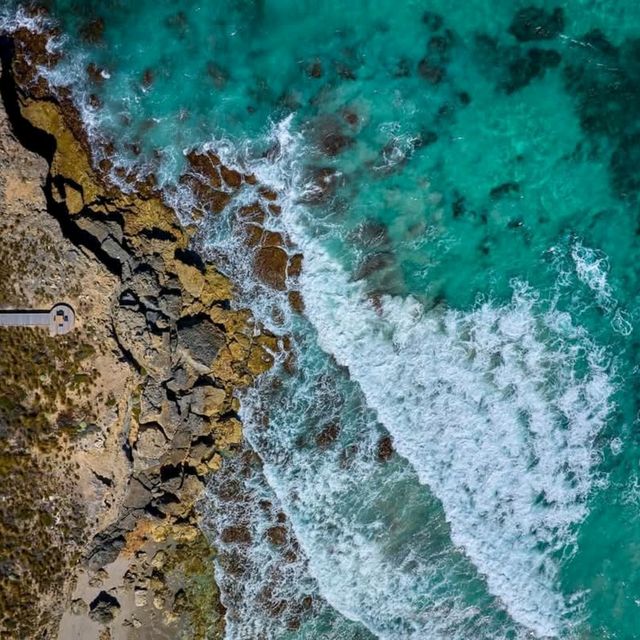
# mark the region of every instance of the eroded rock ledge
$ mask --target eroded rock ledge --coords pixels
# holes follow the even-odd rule
[[[96,407],[96,413],[115,412],[116,417],[95,442],[100,455],[75,456],[81,467],[80,478],[93,478],[78,506],[87,511],[86,544],[80,542],[81,559],[67,579],[39,587],[59,594],[53,617],[61,621],[58,637],[107,638],[202,638],[222,629],[222,611],[216,597],[210,549],[199,527],[195,506],[209,476],[242,439],[235,389],[250,384],[257,375],[269,368],[278,345],[274,337],[258,330],[247,312],[231,310],[232,286],[211,264],[203,264],[189,249],[189,234],[148,183],[128,195],[109,185],[91,165],[89,146],[72,103],[53,93],[34,76],[33,65],[44,51],[43,37],[20,31],[2,42],[2,97],[14,133],[23,146],[43,157],[49,166],[44,185],[47,212],[56,219],[66,240],[96,261],[115,284],[111,297],[102,301],[109,308],[102,339],[110,344],[123,366],[122,396]],[[24,625],[18,629],[20,637],[40,637],[41,629]],[[94,431],[100,431],[101,420],[98,414]],[[104,460],[116,461],[105,467]]]

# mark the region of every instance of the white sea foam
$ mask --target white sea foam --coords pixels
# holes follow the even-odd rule
[[[615,304],[610,284],[608,280],[608,275],[610,268],[607,256],[602,252],[586,246],[582,242],[578,241],[573,244],[571,251],[571,256],[575,266],[576,273],[580,281],[587,285],[593,292],[599,305],[606,310],[610,310]]]
[[[40,32],[45,25],[45,21],[42,16],[29,14],[20,4],[16,7],[8,4],[0,8],[0,32],[10,33],[22,28],[26,28],[34,32]]]
[[[363,411],[358,387],[338,372],[327,357],[306,347],[298,352],[299,376],[287,382],[286,391],[274,401],[268,392],[271,374],[243,400],[242,419],[248,439],[264,460],[264,472],[290,518],[297,538],[307,554],[311,573],[317,579],[322,596],[343,615],[366,626],[376,637],[398,640],[482,640],[528,637],[525,631],[507,620],[500,602],[488,594],[473,565],[451,544],[446,523],[434,497],[419,484],[416,475],[401,458],[381,465],[376,453],[381,433],[371,412]],[[340,425],[340,434],[333,446],[317,446],[314,442],[319,426],[328,423]],[[261,412],[268,406],[269,428],[265,430]]]
[[[305,265],[301,282],[307,315],[317,329],[319,342],[357,380],[369,404],[393,436],[395,446],[442,502],[454,542],[462,548],[486,578],[490,591],[502,600],[513,618],[542,637],[562,635],[570,607],[557,586],[560,555],[570,554],[575,541],[575,527],[584,519],[598,455],[593,442],[610,414],[613,386],[605,352],[591,343],[585,331],[573,325],[570,316],[540,304],[535,292],[522,283],[515,283],[512,303],[500,307],[488,302],[469,312],[427,313],[415,299],[384,297],[376,307],[368,301],[362,284],[356,283],[305,229],[303,209],[295,203],[301,187],[295,183],[297,141],[284,125],[276,130],[282,162],[252,167],[262,181],[278,188],[286,204],[282,217],[286,228],[305,254]],[[605,302],[610,295],[604,262],[591,263],[583,250],[576,250],[575,258],[580,277]]]
[[[414,299],[384,299],[381,315],[365,299],[362,292],[320,248],[309,243],[305,248],[306,268],[302,282],[307,312],[317,328],[321,345],[347,367],[394,438],[395,446],[442,501],[455,540],[486,576],[490,590],[504,601],[514,619],[543,636],[559,635],[566,606],[556,589],[557,565],[554,556],[574,541],[572,527],[584,518],[595,456],[593,441],[609,415],[612,388],[599,350],[590,346],[587,358],[589,374],[578,380],[573,370],[585,341],[576,328],[569,337],[553,336],[565,345],[554,349],[546,345],[542,336],[549,331],[547,319],[535,317],[533,294],[519,285],[509,306],[497,309],[488,303],[468,314],[450,311],[440,317],[428,316]],[[571,346],[570,339],[582,338],[582,345]]]
[[[571,256],[578,279],[592,291],[597,304],[609,315],[611,328],[616,332],[624,336],[629,336],[634,329],[629,319],[629,314],[620,307],[609,280],[610,267],[608,258],[605,253],[587,246],[580,241],[576,241],[571,248]]]

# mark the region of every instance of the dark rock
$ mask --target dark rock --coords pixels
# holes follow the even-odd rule
[[[78,216],[75,220],[78,227],[91,235],[101,243],[103,243],[111,234],[109,226],[105,221],[97,220],[83,216]]]
[[[490,194],[491,199],[498,199],[506,195],[518,193],[520,192],[520,187],[519,183],[515,182],[505,182],[491,189]]]
[[[272,544],[276,546],[281,546],[287,543],[287,531],[285,527],[281,526],[273,526],[266,530],[265,535],[268,541]]]
[[[142,84],[145,89],[150,88],[154,81],[154,74],[152,69],[146,68],[143,74]]]
[[[365,257],[361,262],[354,275],[353,279],[357,281],[368,277],[378,271],[391,267],[394,263],[394,258],[392,252],[377,252]]]
[[[355,231],[351,234],[349,239],[353,242],[368,248],[377,248],[386,247],[389,243],[388,231],[386,225],[376,220],[368,219],[359,224]]]
[[[96,622],[105,625],[109,624],[114,618],[117,612],[120,608],[120,604],[116,598],[105,591],[101,591],[90,604],[89,609],[89,617]]]
[[[243,526],[232,526],[224,529],[221,534],[221,542],[228,544],[232,543],[235,544],[250,544],[252,539],[251,533],[247,527]]]
[[[220,563],[224,571],[230,575],[238,579],[243,577],[248,571],[250,567],[250,564],[247,558],[234,549],[229,551],[225,551],[219,555]]]
[[[181,348],[188,352],[192,359],[209,368],[225,343],[224,335],[208,318],[198,316],[182,318],[178,324],[178,342]]]
[[[89,97],[89,105],[94,109],[98,109],[102,107],[103,105],[102,101],[96,94],[92,93]]]
[[[97,85],[99,85],[103,83],[105,79],[102,69],[92,62],[88,64],[87,69],[87,74],[91,82]]]
[[[293,278],[299,277],[302,272],[303,262],[303,254],[297,253],[290,257],[288,267],[287,273],[288,277]]]
[[[307,183],[312,185],[312,189],[308,190],[303,197],[302,201],[307,204],[320,204],[334,195],[337,189],[343,181],[343,178],[339,176],[335,169],[328,167],[312,167],[307,170]]]
[[[320,149],[327,155],[332,157],[341,153],[354,143],[354,139],[351,137],[338,132],[332,132],[323,136],[320,141]]]
[[[235,188],[239,188],[242,183],[242,175],[237,171],[226,167],[223,164],[220,168],[220,173],[222,178],[226,184],[230,187]]]
[[[359,118],[357,113],[354,109],[345,108],[343,112],[343,117],[346,122],[353,127],[357,126],[359,123]]]
[[[113,260],[116,260],[123,265],[127,264],[132,266],[132,257],[112,236],[108,236],[101,245],[102,251]]]
[[[111,563],[116,560],[121,550],[125,545],[125,541],[120,528],[114,528],[96,535],[93,541],[93,546],[89,554],[87,562],[89,569],[96,570]]]
[[[280,247],[274,246],[266,246],[258,249],[254,259],[254,272],[262,282],[275,289],[283,291],[286,287],[286,281],[288,258],[286,251]]]
[[[392,456],[394,452],[392,440],[390,436],[383,436],[378,443],[377,452],[377,457],[380,462],[385,462],[389,460]]]
[[[460,102],[463,106],[468,106],[471,102],[471,97],[469,93],[465,91],[461,91],[458,95]]]
[[[327,425],[316,435],[315,440],[316,445],[320,448],[327,448],[337,440],[340,432],[340,426],[337,422],[332,422]]]
[[[551,39],[556,37],[561,33],[564,28],[564,13],[562,8],[556,8],[551,13],[542,8],[530,6],[522,9],[517,12],[509,28],[509,32],[520,42]]]

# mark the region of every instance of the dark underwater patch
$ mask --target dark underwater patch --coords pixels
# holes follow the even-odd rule
[[[509,28],[509,32],[520,42],[527,42],[531,41],[552,39],[558,36],[564,28],[564,13],[562,8],[555,8],[553,11],[549,12],[542,8],[532,6],[521,9],[517,12]]]
[[[558,67],[562,60],[561,54],[552,48],[532,47],[528,48],[522,45],[503,45],[496,38],[480,33],[476,38],[476,46],[478,58],[483,61],[488,73],[496,76],[497,87],[509,95],[528,86],[532,81],[543,77],[548,70]]]
[[[640,102],[640,39],[629,39],[617,48],[611,44],[602,31],[594,29],[578,40],[580,44],[571,49],[571,62],[565,66],[564,74],[566,90],[576,98],[576,110],[582,130],[591,142],[593,148],[608,165],[611,186],[615,194],[622,199],[636,198],[640,187],[640,175],[637,170],[640,163],[640,120],[638,116],[638,106]]]
[[[508,66],[508,78],[503,86],[506,92],[510,94],[528,85],[534,79],[543,77],[547,69],[558,67],[561,61],[561,56],[557,51],[549,49],[531,48],[523,55],[516,57]]]

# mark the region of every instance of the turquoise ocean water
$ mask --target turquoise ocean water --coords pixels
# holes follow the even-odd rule
[[[59,45],[67,57],[48,77],[57,84],[71,83],[93,135],[113,139],[121,165],[155,171],[186,221],[194,204],[173,191],[188,149],[207,145],[278,192],[283,213],[267,221],[269,228],[286,232],[305,257],[299,287],[305,302],[304,317],[289,312],[284,296],[254,282],[231,223],[236,209],[257,196],[248,186],[220,214],[203,213],[198,248],[235,278],[241,299],[268,328],[293,338],[297,369],[280,364],[241,399],[247,446],[212,482],[203,509],[209,533],[219,549],[217,564],[230,638],[441,639],[517,638],[640,639],[640,446],[638,430],[638,265],[640,261],[640,5],[626,0],[567,0],[563,2],[364,0],[192,2],[184,0],[49,1],[47,5],[66,37]],[[225,525],[248,525],[254,538],[249,547],[225,543],[219,536]],[[23,13],[6,2],[3,23],[8,30]],[[101,70],[101,81],[87,79],[85,69],[91,61]]]

